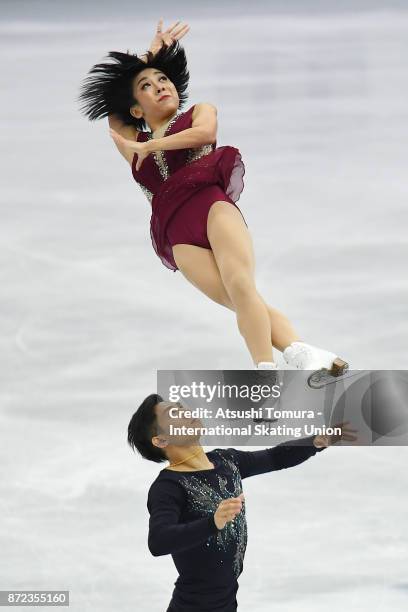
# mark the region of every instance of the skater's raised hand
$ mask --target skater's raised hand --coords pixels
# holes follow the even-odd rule
[[[178,40],[184,36],[189,31],[190,27],[188,24],[181,24],[180,20],[169,26],[163,33],[163,18],[160,18],[157,27],[154,37],[150,45],[149,51],[155,53],[161,49],[163,42],[166,46],[170,46],[175,40]]]
[[[123,148],[130,158],[136,152],[138,156],[136,166],[136,171],[139,170],[144,160],[150,153],[147,149],[146,143],[134,141],[134,140],[127,139],[122,136],[111,127],[109,130],[111,136],[119,148],[120,147],[123,151]]]
[[[233,521],[236,515],[241,511],[243,502],[245,498],[243,492],[237,497],[226,499],[221,501],[214,515],[214,521],[218,529],[220,530],[224,528],[227,522]]]
[[[343,422],[334,426],[336,428],[341,428],[341,433],[337,434],[327,435],[318,435],[314,437],[313,443],[316,448],[321,448],[330,446],[335,444],[341,440],[350,441],[355,441],[359,438],[355,435],[358,431],[349,427],[349,422]]]

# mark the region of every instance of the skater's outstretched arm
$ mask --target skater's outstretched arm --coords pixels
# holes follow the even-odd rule
[[[235,449],[227,449],[231,453],[231,457],[240,470],[241,478],[244,478],[268,472],[293,467],[302,463],[319,452],[343,439],[349,441],[354,441],[358,438],[355,436],[356,430],[352,429],[348,426],[348,422],[337,424],[336,427],[341,429],[341,434],[311,436],[303,438],[291,440],[280,444],[274,447],[263,450],[255,451],[239,451]]]
[[[227,449],[231,454],[231,458],[237,466],[240,472],[242,479],[252,476],[295,466],[305,461],[319,452],[324,449],[324,447],[317,449],[313,443],[314,436],[295,440],[283,443],[271,448],[254,451],[241,451],[234,449]]]

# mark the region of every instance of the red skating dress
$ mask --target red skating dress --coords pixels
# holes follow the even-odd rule
[[[137,153],[135,153],[132,164],[132,175],[150,201],[152,209],[150,228],[151,238],[154,249],[164,265],[174,271],[178,269],[172,253],[172,247],[177,244],[189,244],[211,249],[207,234],[207,218],[211,205],[216,201],[224,201],[237,207],[235,203],[239,198],[244,186],[243,178],[245,169],[239,150],[231,146],[216,147],[216,143],[196,148],[154,152],[144,159],[140,169],[136,172]],[[168,136],[191,127],[194,105],[186,111],[175,115],[168,126],[163,136]],[[139,132],[138,141],[145,142],[153,137],[151,132]]]

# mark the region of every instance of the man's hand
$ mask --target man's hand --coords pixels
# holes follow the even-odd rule
[[[110,128],[109,133],[119,148],[125,151],[126,156],[131,160],[135,152],[138,156],[136,167],[137,172],[139,170],[144,160],[150,153],[148,142],[138,142],[134,140],[127,139],[122,136],[117,132],[114,129]]]
[[[325,435],[318,435],[313,438],[313,443],[316,448],[324,448],[335,444],[341,440],[354,441],[358,439],[358,437],[352,434],[357,433],[357,430],[352,429],[348,426],[350,422],[342,422],[342,423],[335,425],[336,428],[341,428],[341,432],[339,434]]]
[[[190,27],[188,24],[180,25],[181,21],[178,21],[171,26],[166,29],[165,32],[162,32],[163,26],[163,18],[160,18],[155,35],[150,45],[149,50],[154,54],[161,49],[163,42],[166,46],[170,46],[175,40],[178,40],[184,36],[189,31]]]
[[[233,521],[236,515],[240,512],[242,508],[242,504],[245,498],[243,492],[238,497],[226,499],[220,502],[219,506],[214,514],[214,521],[218,529],[220,530],[224,528],[227,522]]]

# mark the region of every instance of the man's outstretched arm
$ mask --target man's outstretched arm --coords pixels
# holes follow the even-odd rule
[[[234,461],[238,467],[242,478],[246,478],[255,475],[296,466],[302,463],[317,453],[322,451],[326,447],[318,448],[314,445],[315,435],[310,437],[297,439],[282,443],[274,447],[255,451],[241,451],[234,449],[228,449],[231,453]]]
[[[235,449],[228,449],[231,453],[234,461],[239,468],[242,478],[264,473],[283,469],[295,466],[302,463],[319,452],[343,439],[347,441],[357,441],[356,430],[350,428],[349,422],[344,422],[336,425],[340,432],[332,435],[320,435],[291,440],[280,444],[274,447],[263,450],[255,451],[239,451]]]

